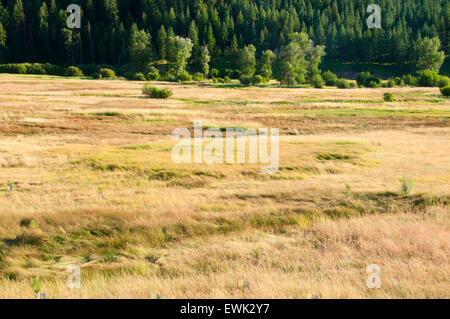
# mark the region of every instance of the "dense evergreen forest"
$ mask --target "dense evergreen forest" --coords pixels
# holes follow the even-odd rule
[[[266,50],[275,50],[284,45],[292,32],[306,32],[316,45],[324,45],[326,49],[325,63],[334,62],[407,63],[415,59],[415,42],[424,37],[439,38],[444,52],[448,55],[450,3],[445,0],[223,0],[14,0],[0,0],[0,63],[47,62],[60,65],[87,64],[127,65],[130,61],[130,40],[136,29],[145,33],[150,38],[152,59],[163,60],[167,54],[167,38],[174,35],[191,38],[195,49],[207,45],[213,65],[223,63],[236,68],[239,49],[251,44],[255,45],[257,58]],[[82,11],[82,29],[69,30],[66,25],[67,16],[66,7],[72,3],[80,4]],[[369,29],[366,24],[368,5],[375,2],[382,8],[382,29]]]

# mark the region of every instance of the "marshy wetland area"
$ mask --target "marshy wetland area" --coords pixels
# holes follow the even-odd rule
[[[37,277],[47,298],[317,298],[450,298],[450,216],[449,212],[450,172],[450,100],[441,95],[438,88],[406,87],[399,88],[319,89],[280,88],[271,86],[239,87],[233,85],[155,82],[155,86],[172,89],[174,95],[167,100],[147,99],[142,96],[142,81],[93,80],[2,74],[0,78],[0,298],[35,298],[32,283]],[[257,164],[177,164],[172,161],[172,131],[179,127],[193,129],[193,122],[198,119],[208,128],[278,128],[280,133],[280,167],[276,174],[264,175]],[[367,265],[378,264],[381,270],[381,289],[367,288]],[[81,271],[81,289],[68,289],[66,267],[79,264]],[[387,92],[394,94],[395,102],[385,103],[382,95]]]

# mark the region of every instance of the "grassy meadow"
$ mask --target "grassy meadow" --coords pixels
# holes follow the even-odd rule
[[[40,76],[15,76],[2,74],[0,78],[0,298],[36,298],[31,283],[37,277],[47,298],[434,298],[450,298],[450,100],[441,95],[438,88],[323,89],[262,87],[243,88],[231,85],[154,83],[160,87],[173,89],[174,95],[168,100],[146,99],[141,94],[143,82],[123,81],[100,81]],[[177,128],[192,128],[196,119],[202,119],[204,126],[218,128],[280,128],[280,171],[273,175],[260,175],[260,164],[174,164],[171,158],[171,132]],[[81,266],[82,289],[68,289],[66,267],[71,264]],[[368,289],[366,269],[371,263],[381,266],[381,289]],[[383,101],[384,92],[393,92],[396,101],[390,104]]]

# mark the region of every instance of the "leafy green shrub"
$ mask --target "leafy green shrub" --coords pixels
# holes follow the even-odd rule
[[[212,70],[211,68],[210,75],[212,77],[216,77],[216,78],[220,76],[220,73],[218,69],[214,68]]]
[[[384,93],[384,101],[387,102],[394,102],[394,97],[392,93]]]
[[[102,75],[99,73],[94,73],[93,75],[92,73],[92,78],[95,79],[102,79]]]
[[[145,84],[142,93],[148,97],[158,99],[166,99],[173,95],[173,92],[169,89],[164,89],[156,87],[153,87],[149,84]]]
[[[417,86],[418,84],[418,78],[410,74],[408,75],[404,75],[402,78],[402,82],[403,80],[404,84],[412,86]]]
[[[77,67],[73,66],[69,66],[66,71],[65,74],[67,76],[74,77],[78,77],[83,76],[83,72]]]
[[[354,82],[349,82],[350,89],[351,88],[356,88],[356,83]]]
[[[174,74],[173,74],[170,72],[166,72],[164,73],[160,76],[160,80],[163,81],[174,81]]]
[[[146,78],[144,74],[139,72],[140,73],[135,73],[129,72],[124,75],[125,78],[132,81],[146,81]]]
[[[368,85],[369,88],[378,88],[379,86],[379,84],[378,83],[374,81],[370,81]]]
[[[195,81],[200,82],[204,81],[204,74],[200,72],[198,72],[194,74],[193,79]]]
[[[253,80],[251,76],[243,75],[239,78],[240,83],[245,86],[247,86],[251,84],[252,84],[252,80]]]
[[[3,64],[1,65],[0,66],[0,73],[19,74],[26,74],[28,70],[28,64]]]
[[[183,72],[179,74],[177,78],[179,79],[177,80],[183,82],[192,81],[192,77],[187,71],[183,71]]]
[[[148,74],[147,72],[146,79],[148,81],[158,81],[160,78],[160,74],[158,73],[153,72],[149,72]]]
[[[95,64],[89,64],[87,65],[80,65],[78,66],[82,71],[85,75],[89,75],[91,76],[96,73],[99,73],[100,68],[102,68],[99,65]]]
[[[231,79],[227,76],[223,77],[225,78],[213,78],[220,83],[222,83],[226,84],[231,82]]]
[[[345,79],[338,79],[335,84],[339,89],[345,89],[349,87],[350,86],[349,81],[348,81]]]
[[[325,71],[322,76],[324,81],[327,86],[335,86],[338,79],[337,75],[330,71]]]
[[[445,87],[450,86],[450,78],[446,76],[440,76],[440,77],[437,84],[439,88],[441,88]]]
[[[358,86],[362,85],[367,86],[368,82],[369,84],[368,80],[371,76],[372,75],[368,72],[362,72],[357,75],[357,82]]]
[[[447,87],[440,88],[440,90],[442,94],[443,95],[447,97],[450,96],[450,86],[445,86]]]
[[[66,72],[66,69],[63,67],[55,65],[48,63],[47,63],[42,66],[45,68],[46,72],[46,74],[51,75],[64,76]]]
[[[311,85],[315,88],[323,88],[324,84],[324,81],[321,75],[320,74],[316,74],[312,77],[311,81]]]
[[[134,77],[136,81],[146,81],[146,77],[145,76],[143,73],[139,72],[139,73],[134,74]]]
[[[144,68],[144,72],[147,74],[148,73],[158,73],[159,75],[159,71],[158,68],[157,68],[153,65],[148,65]]]
[[[260,75],[254,75],[252,81],[252,83],[256,85],[258,84],[262,84],[264,82],[264,78]]]
[[[420,86],[431,87],[433,87],[437,86],[439,80],[439,76],[437,72],[435,71],[430,70],[426,70],[419,73],[418,82]]]
[[[231,69],[227,68],[224,72],[224,77],[228,77],[234,79],[239,79],[240,75],[240,71],[235,69]]]
[[[383,82],[382,87],[385,88],[393,88],[395,85],[395,81],[391,79],[392,80],[389,80],[385,82]]]
[[[404,84],[403,80],[401,80],[403,79],[399,77],[395,77],[392,79],[395,83],[395,85],[399,86],[403,86]]]
[[[39,75],[47,74],[47,73],[43,65],[39,63],[35,63],[31,64],[27,72],[29,74],[41,74]]]
[[[362,86],[366,87],[378,87],[382,84],[382,80],[378,77],[372,75],[368,72],[362,72],[358,74],[357,79],[358,86],[364,85]]]
[[[99,74],[101,74],[103,79],[104,78],[115,79],[116,77],[116,75],[114,71],[108,68],[102,68],[99,70]]]

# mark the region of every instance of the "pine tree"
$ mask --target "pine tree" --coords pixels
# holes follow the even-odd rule
[[[241,74],[247,76],[253,76],[255,72],[256,60],[255,56],[256,52],[256,48],[252,45],[249,45],[240,50],[239,55],[238,63],[240,68]]]
[[[210,56],[208,48],[205,46],[204,45],[201,49],[201,56],[200,61],[202,68],[203,73],[207,78],[209,74],[209,68]]]
[[[150,35],[143,30],[138,30],[137,25],[133,24],[131,31],[129,49],[129,53],[131,62],[136,69],[141,70],[151,61],[151,39]]]
[[[157,40],[158,52],[160,58],[162,59],[166,59],[167,47],[167,35],[165,30],[164,25],[162,25],[158,32]]]

